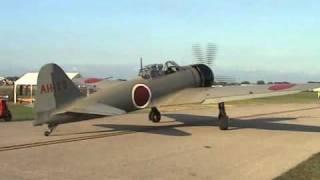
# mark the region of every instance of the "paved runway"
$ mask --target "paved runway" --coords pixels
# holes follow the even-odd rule
[[[22,122],[0,123],[0,179],[50,179],[54,180],[71,179],[176,179],[270,179],[293,167],[313,154],[320,151],[320,104],[285,104],[283,105],[265,105],[241,107],[227,107],[228,115],[233,118],[230,123],[230,131],[220,131],[217,126],[217,119],[212,117],[217,114],[217,108],[191,109],[193,110],[184,109],[174,112],[167,113],[159,124],[155,124],[147,120],[147,114],[141,113],[115,117],[103,118],[60,126],[50,137],[43,137],[44,127],[33,127],[29,121]],[[5,147],[20,147],[7,150]],[[33,146],[36,142],[40,146]],[[31,146],[21,146],[27,144]]]

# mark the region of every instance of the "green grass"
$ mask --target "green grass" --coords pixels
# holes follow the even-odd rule
[[[320,153],[314,155],[307,160],[301,163],[292,169],[278,177],[277,177],[273,180],[319,180],[320,178]]]
[[[293,94],[289,95],[279,96],[270,97],[253,99],[244,100],[229,102],[227,104],[235,105],[250,104],[282,104],[299,103],[303,104],[310,103],[315,103],[319,102],[319,100],[317,96],[317,93],[313,92],[300,92],[302,93]]]
[[[27,107],[23,105],[19,104],[17,104],[9,103],[8,105],[10,110],[12,114],[12,120],[15,121],[19,121],[30,120],[34,119],[34,115],[33,110],[31,107]]]

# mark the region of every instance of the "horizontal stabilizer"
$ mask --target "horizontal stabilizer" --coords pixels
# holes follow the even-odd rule
[[[127,112],[123,110],[115,107],[100,103],[90,104],[89,105],[85,104],[78,104],[76,103],[66,108],[61,111],[54,112],[56,113],[54,114],[71,113],[90,114],[94,115],[111,116],[124,114]]]

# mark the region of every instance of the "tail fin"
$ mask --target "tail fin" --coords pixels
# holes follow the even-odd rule
[[[80,97],[80,91],[76,86],[67,76],[64,72],[58,65],[54,64],[45,64],[40,70],[39,75],[38,73],[37,88],[36,99],[35,106],[36,118],[33,125],[40,125],[49,121],[50,120],[50,116],[53,111],[70,103],[76,99]]]

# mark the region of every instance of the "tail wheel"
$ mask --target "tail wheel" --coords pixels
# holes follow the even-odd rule
[[[48,131],[45,131],[44,134],[45,136],[49,136],[54,130],[58,125],[59,124],[48,124]]]

